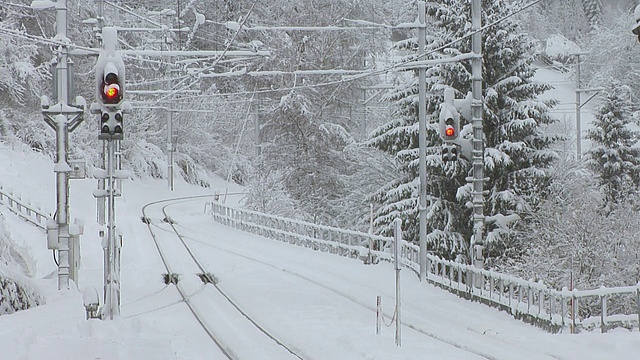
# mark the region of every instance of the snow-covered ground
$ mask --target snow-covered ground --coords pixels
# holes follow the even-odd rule
[[[306,359],[576,359],[637,359],[640,353],[639,330],[616,329],[608,333],[550,334],[514,319],[509,315],[477,303],[471,303],[418,280],[410,270],[402,270],[402,347],[394,344],[394,327],[382,326],[381,334],[375,335],[375,297],[381,295],[386,322],[392,317],[395,291],[394,272],[391,264],[365,265],[359,261],[298,247],[234,230],[213,222],[203,211],[204,201],[192,201],[170,206],[166,208],[207,270],[220,279],[219,286],[259,324]],[[168,191],[166,181],[150,179],[124,181],[123,196],[117,200],[117,226],[125,233],[122,254],[122,315],[113,320],[86,320],[81,294],[89,285],[98,288],[101,294],[103,263],[92,192],[96,180],[71,181],[71,218],[84,218],[86,226],[81,242],[82,263],[78,282],[68,291],[57,291],[56,269],[43,232],[1,208],[14,241],[28,251],[27,257],[35,264],[32,282],[46,297],[46,305],[9,315],[0,316],[0,359],[67,360],[110,359],[218,359],[224,358],[193,317],[172,286],[165,286],[160,279],[164,269],[147,227],[141,220],[143,205],[154,201],[186,195],[213,193],[211,189],[199,188],[177,181],[175,192]],[[204,310],[208,324],[219,337],[241,359],[289,359],[290,353],[274,351],[269,339],[250,329],[225,301],[217,298],[212,285],[201,286],[189,299]],[[53,163],[35,154],[11,149],[0,143],[0,165],[3,185],[53,211],[55,202]],[[196,283],[196,271],[168,236],[160,243],[168,249],[184,282]],[[153,230],[160,234],[169,234],[169,226],[161,222],[160,205],[150,209]],[[220,179],[214,186],[224,191],[227,185]],[[233,195],[227,202],[238,201]],[[232,186],[230,192],[242,190]]]

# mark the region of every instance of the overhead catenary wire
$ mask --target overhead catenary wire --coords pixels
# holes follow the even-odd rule
[[[407,63],[397,63],[381,69],[364,71],[362,73],[338,80],[312,84],[296,85],[290,87],[273,89],[265,89],[255,90],[254,93],[259,94],[268,93],[272,93],[302,89],[308,89],[321,87],[338,85],[348,83],[368,77],[380,75],[403,68],[407,68]],[[532,7],[543,0],[535,0],[527,4],[511,13],[504,16],[486,25],[475,31],[471,31],[459,38],[453,40],[429,51],[422,55],[416,56],[415,61],[421,59],[445,49],[459,42],[469,38],[476,33],[484,31]],[[245,91],[244,92],[226,93],[225,96],[230,95],[245,95],[249,93]],[[202,96],[221,96],[217,94],[201,95]],[[238,31],[242,28],[244,21],[240,25]],[[199,73],[206,71],[208,69],[203,69]]]
[[[230,183],[233,172],[235,163],[239,150],[240,146],[249,117],[251,109],[251,105],[255,96],[255,92],[249,100],[249,104],[247,107],[247,109],[243,123],[234,152],[230,166],[229,172],[226,179],[227,183]],[[225,189],[225,193],[223,202],[225,204],[228,193],[228,185]]]
[[[271,93],[278,92],[289,91],[308,88],[307,89],[344,84],[372,76],[376,76],[407,67],[406,63],[397,63],[381,69],[366,71],[362,73],[336,80],[313,84],[295,85],[291,87],[272,89],[261,89],[251,92],[255,94]],[[486,25],[475,31],[470,32],[457,39],[451,41],[416,57],[414,61],[429,56],[468,38],[478,32],[484,31],[528,9],[541,2],[543,0],[535,0],[508,14]],[[200,80],[199,75],[217,66],[225,53],[229,51],[230,47],[255,7],[257,0],[255,0],[252,5],[247,14],[242,20],[238,28],[222,53],[213,64],[184,76],[174,87],[181,86],[191,78],[198,77],[180,90],[175,88],[174,92],[178,92],[182,89],[190,88]],[[24,38],[51,45],[66,46],[92,53],[97,54],[98,50],[73,44],[31,35],[27,34],[23,32],[0,27],[0,32],[4,32],[10,35]],[[243,92],[227,93],[223,96],[236,95],[246,95],[250,93],[244,90]],[[167,95],[155,101],[158,103],[170,99],[171,95]],[[199,97],[206,96],[222,96],[217,94],[199,95]],[[152,24],[157,25],[157,23],[147,20]],[[131,11],[124,8],[123,11]]]
[[[198,71],[201,72],[214,68],[222,58],[230,49],[231,45],[238,35],[239,33],[239,28],[234,34],[223,51],[221,55],[217,58],[213,64]],[[254,0],[246,16],[241,20],[241,26],[246,22],[253,10],[258,0]],[[180,86],[186,82],[191,76],[186,77],[173,87]],[[167,95],[157,100],[157,103],[169,99],[173,95]],[[181,89],[189,88],[197,83],[197,81],[194,81]]]

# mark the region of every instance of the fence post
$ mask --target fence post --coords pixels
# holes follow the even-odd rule
[[[551,292],[549,292],[549,303],[550,301],[549,308],[549,318],[552,325],[553,325],[553,314],[555,310],[555,305],[556,299],[553,293]]]
[[[450,265],[449,280],[449,285],[452,289],[453,288],[453,284],[454,274],[455,267],[453,263]]]
[[[461,286],[463,284],[462,280],[463,270],[461,266],[459,265],[458,264],[457,271],[458,275],[457,288],[459,294]],[[428,278],[429,264],[429,258],[427,261],[427,276]]]
[[[562,295],[561,298],[561,325],[564,329],[565,325],[565,321],[566,305],[566,300],[564,295]]]
[[[637,301],[637,305],[638,323],[640,327],[640,283],[638,283],[636,290]]]
[[[538,317],[540,317],[544,304],[544,293],[542,289],[539,290],[538,299]]]
[[[603,295],[599,298],[601,298],[601,333],[606,333],[607,331],[606,321],[607,317],[607,295]]]
[[[490,273],[489,276],[489,287],[490,285],[489,294],[489,299],[492,303],[493,301],[493,295],[495,283],[495,280],[492,273]]]
[[[571,300],[571,322],[572,326],[571,331],[572,334],[577,333],[576,325],[576,314],[578,306],[577,302],[577,298],[572,289]]]
[[[381,316],[381,297],[382,296],[378,295],[376,301],[376,334],[380,334],[381,326],[380,322]]]
[[[512,302],[514,294],[513,283],[511,282],[509,282],[509,299],[508,304],[511,309],[512,307]]]
[[[520,284],[518,284],[518,301],[516,305],[518,312],[519,310],[520,305],[522,302],[523,296],[523,292],[522,285]]]

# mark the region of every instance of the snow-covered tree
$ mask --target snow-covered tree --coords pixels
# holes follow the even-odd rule
[[[28,266],[28,262],[16,257],[21,256],[27,252],[12,241],[10,232],[6,225],[4,215],[0,212],[0,315],[10,314],[20,310],[24,310],[45,303],[42,295],[37,292],[26,276],[29,275],[30,269],[24,269],[22,268]]]
[[[594,142],[588,153],[589,157],[588,162],[589,166],[597,174],[608,204],[616,204],[625,201],[637,193],[637,189],[640,184],[640,149],[634,146],[638,140],[638,133],[628,128],[631,116],[631,107],[627,88],[616,86],[606,94],[597,110],[596,117],[592,124],[593,126],[588,132],[587,138]]]
[[[305,0],[297,0],[277,3],[255,9],[246,25],[301,27],[300,29],[285,31],[239,32],[239,42],[249,45],[265,46],[272,54],[267,58],[245,64],[244,71],[278,71],[279,75],[245,77],[231,83],[221,82],[215,85],[224,92],[242,87],[249,94],[258,88],[261,153],[254,163],[258,174],[277,170],[283,173],[286,190],[296,202],[296,208],[307,220],[337,226],[343,208],[339,201],[349,194],[350,185],[344,177],[357,171],[343,150],[354,142],[354,134],[361,129],[360,116],[354,116],[362,100],[362,87],[370,80],[342,81],[340,76],[321,72],[335,69],[362,70],[366,60],[368,68],[372,65],[379,35],[371,31],[344,31],[304,30],[302,27],[348,25],[344,18],[375,20],[376,7],[366,1],[334,1],[330,3]],[[237,21],[240,11],[235,9],[229,20]]]
[[[602,25],[602,19],[603,15],[602,10],[602,5],[600,0],[581,0],[583,9],[591,29],[596,29]]]
[[[598,288],[602,286],[612,287],[636,284],[640,279],[640,245],[637,234],[640,229],[640,220],[635,204],[619,204],[613,211],[605,215],[601,210],[605,195],[600,190],[597,178],[583,162],[572,160],[559,162],[552,167],[549,194],[536,211],[527,215],[528,220],[517,240],[518,246],[513,248],[513,252],[495,261],[492,265],[496,270],[513,274],[521,278],[542,281],[554,289],[573,288],[582,290]],[[589,312],[592,305],[595,310],[599,305],[581,301],[580,312]]]
[[[543,132],[544,126],[553,122],[548,112],[550,103],[539,101],[535,97],[551,87],[532,81],[535,70],[531,65],[534,59],[533,43],[520,29],[516,21],[507,18],[483,33],[483,53],[485,157],[485,175],[490,179],[484,186],[490,193],[485,202],[485,215],[520,213],[527,211],[536,205],[546,188],[547,178],[544,168],[555,159],[555,154],[547,148],[558,138]],[[470,168],[470,161],[461,160],[454,164],[444,165],[438,156],[440,143],[435,122],[442,97],[430,95],[427,99],[427,114],[433,114],[427,132],[427,191],[429,195],[427,229],[429,246],[439,254],[448,257],[466,253],[472,229],[471,212],[465,203],[470,200],[471,186],[466,183]],[[417,79],[414,73],[396,88],[390,97],[398,105],[397,114],[391,121],[377,130],[370,141],[371,145],[395,155],[404,168],[403,172],[378,192],[377,198],[382,204],[377,222],[388,233],[394,217],[403,218],[408,239],[416,241],[418,232],[417,215],[418,174]],[[458,0],[447,0],[427,4],[428,24],[434,28],[428,31],[427,50],[430,58],[439,59],[470,52],[471,46],[468,38],[447,46],[443,45],[466,36],[471,28],[470,2]],[[442,93],[443,86],[451,86],[464,95],[470,88],[471,66],[466,62],[440,64],[427,69],[427,93]],[[483,2],[483,24],[510,14],[512,6],[503,1]],[[417,39],[413,38],[395,45],[410,52],[404,61],[416,58]],[[462,135],[469,138],[471,130],[466,118]],[[497,242],[494,248],[500,251],[505,245]]]
[[[296,218],[295,207],[295,203],[285,188],[285,175],[282,171],[276,170],[271,171],[267,170],[264,174],[260,173],[254,175],[256,179],[250,179],[250,184],[244,204],[247,208],[260,212],[291,218]]]

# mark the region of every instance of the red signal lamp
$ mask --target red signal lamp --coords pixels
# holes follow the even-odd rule
[[[116,84],[110,84],[105,86],[104,90],[105,100],[109,101],[110,102],[116,102],[119,100],[120,90],[118,85]]]
[[[455,131],[454,127],[449,125],[450,126],[447,126],[445,130],[445,134],[447,137],[451,137],[455,136]]]

